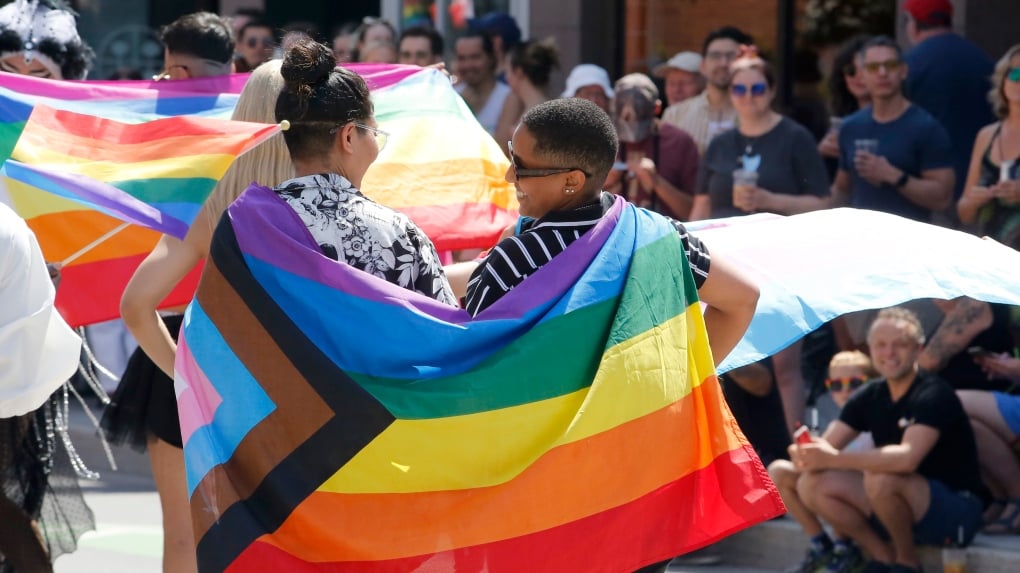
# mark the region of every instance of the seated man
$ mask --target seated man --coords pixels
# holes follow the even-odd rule
[[[804,472],[798,481],[797,492],[807,507],[866,551],[873,561],[864,570],[906,573],[920,571],[916,544],[942,544],[948,539],[970,542],[982,525],[982,513],[989,496],[980,478],[974,435],[960,401],[946,381],[920,371],[917,362],[925,340],[918,317],[902,308],[883,309],[869,328],[868,343],[874,366],[881,377],[852,396],[837,419],[819,440],[790,449],[795,466]],[[873,451],[846,452],[845,447],[861,432],[871,432],[876,447]]]

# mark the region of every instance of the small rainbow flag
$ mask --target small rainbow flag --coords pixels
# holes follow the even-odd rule
[[[665,219],[618,201],[603,221],[536,274],[476,318],[323,257],[296,214],[269,189],[253,187],[231,206],[216,230],[196,298],[186,313],[175,373],[200,571],[380,572],[393,571],[629,571],[695,549],[785,511],[779,495],[724,403],[717,380],[693,278],[676,232]]]
[[[141,123],[154,119],[184,115],[228,119],[231,114],[247,76],[240,75],[169,82],[128,82],[58,81],[0,72],[0,161],[8,159],[35,106],[40,105],[128,123]],[[160,233],[135,225],[121,231],[64,268],[55,305],[72,327],[117,318],[121,292],[137,267],[158,241]],[[3,195],[16,195],[18,200],[11,203],[36,234],[48,261],[61,261],[122,225],[122,220],[98,211],[83,209],[79,203],[34,190],[28,194],[24,184],[5,178],[0,187],[0,201],[14,199]],[[200,272],[197,268],[164,301],[164,306],[182,306],[190,300]],[[52,222],[59,219],[56,225],[37,225],[44,221]]]
[[[113,218],[182,239],[208,195],[236,157],[280,130],[278,126],[190,116],[171,117],[135,125],[36,105],[5,167],[9,193],[20,213],[40,238],[49,260],[63,261],[88,244],[87,238],[102,237]],[[137,226],[118,231],[117,241],[104,242],[67,266],[64,279],[69,283],[60,292],[74,290],[73,296],[58,301],[62,314],[75,325],[111,318],[95,313],[117,308],[121,291],[109,288],[117,280],[127,281],[146,252],[122,251],[126,246],[151,247],[152,235]],[[104,281],[89,281],[84,277],[104,277]]]
[[[355,64],[350,68],[364,77],[371,90],[377,120],[381,128],[391,133],[387,146],[367,173],[362,186],[367,196],[380,203],[406,213],[430,238],[440,251],[491,247],[505,228],[517,221],[517,204],[514,187],[504,179],[509,164],[500,147],[477,122],[467,105],[451,86],[449,78],[437,70],[406,66]]]
[[[370,84],[378,122],[392,137],[362,183],[366,193],[376,201],[407,213],[430,237],[441,251],[490,247],[501,231],[516,220],[516,198],[504,176],[508,163],[497,144],[482,129],[442,72],[418,67],[368,64],[351,66]],[[69,156],[66,166],[41,144],[52,135],[52,125],[44,124],[48,131],[29,134],[34,156],[22,162],[44,161],[51,169],[42,179],[28,167],[13,165],[9,174],[23,181],[7,183],[14,206],[36,232],[48,260],[59,261],[102,238],[102,243],[66,267],[56,306],[73,327],[116,318],[122,289],[163,232],[181,237],[198,207],[197,200],[216,182],[202,171],[212,163],[190,165],[194,178],[186,184],[165,179],[156,187],[151,176],[134,177],[123,171],[105,173],[103,181],[129,184],[128,193],[98,197],[80,176],[95,176],[75,166],[81,162]],[[0,160],[8,157],[35,104],[135,125],[166,116],[193,115],[228,117],[247,76],[232,76],[175,82],[126,82],[127,88],[112,82],[61,82],[0,73]],[[172,131],[189,123],[165,123],[160,143],[151,123],[136,131],[151,134],[145,168],[156,168],[162,158],[179,165],[186,150],[178,148],[177,138],[188,138],[188,131]],[[189,301],[199,278],[197,270],[179,284],[162,307],[182,306]],[[88,152],[91,160],[111,165],[124,161],[111,146],[100,146]],[[229,151],[215,149],[211,140],[207,151],[225,157]],[[107,238],[124,221],[135,224]],[[69,200],[71,188],[80,192],[76,201]],[[71,180],[58,178],[59,172],[72,173]],[[54,195],[39,193],[38,188],[60,192]],[[97,209],[84,210],[82,202]]]

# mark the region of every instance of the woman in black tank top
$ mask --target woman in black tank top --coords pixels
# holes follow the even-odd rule
[[[985,127],[978,135],[964,192],[957,205],[958,214],[962,222],[975,228],[978,233],[1020,250],[1020,44],[1010,49],[996,65],[990,97],[995,112],[1002,121]]]

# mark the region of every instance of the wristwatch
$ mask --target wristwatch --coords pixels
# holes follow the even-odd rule
[[[901,175],[894,184],[895,189],[900,189],[904,187],[908,182],[911,176],[904,170]]]

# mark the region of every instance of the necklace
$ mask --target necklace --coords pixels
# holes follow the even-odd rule
[[[759,136],[757,137],[751,138],[741,133],[741,136],[745,143],[744,153],[739,159],[740,162],[744,171],[757,172],[761,164],[761,154],[753,155],[753,148]]]

